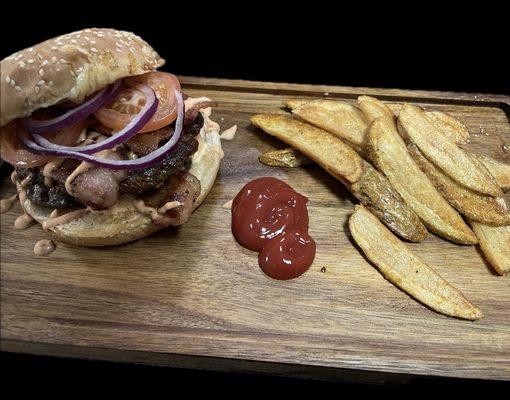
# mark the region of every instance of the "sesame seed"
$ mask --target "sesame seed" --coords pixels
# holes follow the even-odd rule
[[[103,37],[106,35],[99,33],[97,33],[97,36],[99,37]]]
[[[54,55],[51,60],[52,63],[55,64],[57,63],[57,59]]]
[[[71,43],[76,44],[77,44],[77,41],[75,39],[71,39]]]
[[[42,66],[48,65],[49,63],[49,61],[48,60],[44,60],[42,64]]]
[[[90,38],[86,36],[84,36],[84,38],[85,40],[90,41]]]
[[[66,60],[61,58],[60,60],[59,58],[59,62],[62,64],[66,64],[67,63]]]
[[[28,48],[27,51],[29,52],[33,52],[34,51],[33,48]]]
[[[75,37],[80,38],[81,36],[81,34],[79,34]]]
[[[22,61],[21,60],[18,64],[20,68],[25,68],[26,66],[26,64]]]
[[[115,49],[119,52],[122,52],[122,50],[118,48]]]
[[[57,43],[59,46],[63,46],[64,45],[62,41],[57,41]]]
[[[93,31],[91,29],[85,29],[85,31],[83,32],[90,33]]]
[[[5,76],[7,77],[5,79],[6,83],[10,83],[11,79],[9,76]]]
[[[13,88],[16,84],[15,80],[11,78],[10,84]]]
[[[45,84],[45,80],[39,80],[37,83],[38,86],[41,86]]]
[[[38,72],[38,73],[40,76],[44,76],[45,72],[41,67]]]
[[[123,36],[119,33],[118,33],[113,36],[120,38]]]
[[[92,47],[91,50],[92,52],[96,53],[99,51],[94,47]]]
[[[54,85],[54,82],[50,80],[48,83],[48,86],[51,87]]]
[[[39,54],[37,54],[37,56],[41,61],[43,59],[41,55]]]
[[[23,54],[19,53],[21,54],[19,54],[14,58],[16,61],[23,57]]]
[[[34,90],[35,90],[35,93],[39,93],[40,89],[39,86],[36,86]]]
[[[15,86],[15,90],[20,91],[21,91],[21,87],[19,86]]]
[[[96,44],[96,41],[94,40],[89,41],[92,43],[90,44]]]
[[[51,50],[56,50],[59,48],[56,46],[51,46]]]
[[[34,63],[34,59],[29,59],[27,62],[30,64]]]
[[[130,47],[130,51],[133,52],[135,51],[133,47]]]

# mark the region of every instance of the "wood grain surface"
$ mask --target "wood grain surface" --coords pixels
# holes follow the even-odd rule
[[[33,256],[34,242],[47,236],[39,225],[20,232],[13,229],[13,222],[20,212],[19,204],[1,218],[1,350],[215,368],[219,360],[232,363],[230,369],[259,369],[258,365],[267,365],[269,371],[301,371],[309,366],[317,376],[328,371],[372,371],[379,373],[412,374],[510,380],[510,279],[494,275],[477,247],[456,245],[431,235],[422,243],[408,245],[485,312],[485,319],[471,322],[445,317],[427,309],[387,282],[354,246],[346,225],[355,201],[343,186],[315,165],[292,170],[262,166],[257,159],[260,152],[285,146],[249,125],[249,116],[262,112],[283,112],[281,101],[289,97],[308,98],[325,97],[354,102],[359,94],[375,95],[393,105],[403,100],[453,114],[468,126],[473,142],[465,147],[510,163],[510,156],[502,147],[510,142],[509,98],[501,96],[263,83],[182,77],[184,91],[192,96],[207,95],[219,103],[212,117],[225,129],[237,123],[239,131],[233,141],[224,141],[225,157],[216,184],[206,201],[183,227],[165,230],[145,239],[115,248],[90,249],[58,244],[57,250],[47,257]],[[312,268],[299,279],[283,282],[270,279],[259,270],[256,253],[243,249],[235,242],[230,231],[230,211],[222,208],[247,181],[260,176],[280,177],[309,198],[310,232],[317,242],[317,256]],[[7,176],[2,177],[2,199],[14,191]],[[196,365],[188,360],[200,360]]]

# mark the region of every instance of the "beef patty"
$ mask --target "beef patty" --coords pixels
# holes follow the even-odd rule
[[[204,121],[200,112],[195,119],[184,127],[182,135],[174,150],[160,162],[154,166],[138,170],[130,170],[126,178],[119,183],[119,192],[139,196],[149,193],[153,193],[163,186],[171,176],[180,172],[189,170],[191,163],[191,156],[198,150],[198,142],[195,138],[199,133]],[[59,168],[52,172],[53,183],[51,187],[45,186],[41,167],[29,169],[25,168],[16,168],[18,181],[23,180],[30,172],[34,175],[27,187],[27,197],[37,205],[60,209],[84,206],[66,191],[64,184],[66,179],[79,164],[79,161],[72,159],[66,159]],[[157,146],[163,145],[169,138],[164,138]]]

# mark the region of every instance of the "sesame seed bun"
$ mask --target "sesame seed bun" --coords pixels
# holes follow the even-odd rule
[[[143,238],[164,228],[154,224],[149,216],[138,211],[126,197],[120,200],[120,207],[103,211],[92,211],[68,223],[53,227],[48,230],[56,240],[76,245],[95,247],[116,245],[125,243]],[[199,149],[192,158],[192,163],[189,173],[193,174],[200,181],[201,191],[193,206],[195,210],[205,199],[212,188],[216,178],[223,153],[218,132],[206,132],[202,128],[199,138]],[[41,224],[48,219],[52,211],[51,208],[38,206],[28,199],[23,202],[24,211]]]
[[[89,95],[121,78],[146,73],[163,65],[165,61],[152,48],[149,44],[133,33],[111,29],[92,28],[74,32],[51,39],[13,54],[0,62],[0,127],[17,118],[28,116],[37,109],[51,106],[64,100],[80,103]]]

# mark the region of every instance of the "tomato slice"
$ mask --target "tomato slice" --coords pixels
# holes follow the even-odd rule
[[[176,119],[177,113],[177,105],[174,90],[180,91],[180,83],[175,75],[169,73],[153,71],[142,75],[126,78],[127,82],[131,81],[141,83],[149,86],[154,90],[159,101],[158,109],[155,114],[151,119],[139,132],[144,132],[155,131],[171,123]],[[114,101],[102,107],[93,114],[103,125],[116,131],[123,129],[140,110],[145,105],[145,97],[142,92],[126,84]]]
[[[25,149],[18,137],[19,134],[27,134],[26,130],[22,126],[18,126],[18,122],[14,120],[0,129],[0,150],[1,158],[16,167],[22,167],[31,168],[44,165],[57,157],[54,156],[46,156],[34,154]],[[72,146],[76,144],[81,133],[89,124],[89,120],[85,119],[77,123],[54,133],[43,134],[47,139],[56,144],[67,146]]]

